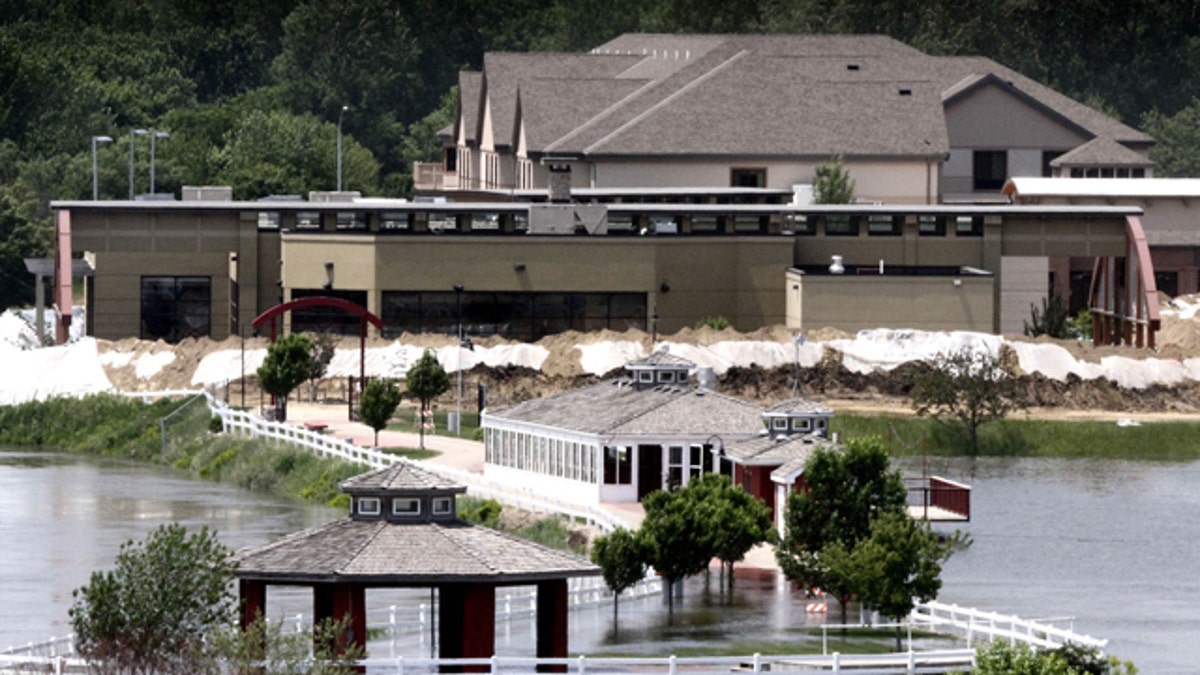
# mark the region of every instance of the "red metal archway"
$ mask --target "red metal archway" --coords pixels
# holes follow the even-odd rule
[[[252,322],[252,327],[257,330],[270,321],[270,339],[273,344],[277,336],[277,318],[292,310],[313,307],[331,307],[357,316],[360,321],[360,391],[365,385],[365,339],[368,322],[382,332],[384,324],[380,318],[359,305],[343,299],[323,296],[303,298],[274,306],[261,313]]]

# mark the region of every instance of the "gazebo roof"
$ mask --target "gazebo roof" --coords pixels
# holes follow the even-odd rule
[[[372,492],[416,492],[420,493],[439,492],[462,493],[466,491],[466,487],[434,472],[423,469],[401,457],[396,463],[384,468],[354,476],[342,482],[339,487],[343,491],[349,493]]]
[[[279,583],[307,583],[352,582],[380,586],[425,586],[454,582],[525,583],[570,577],[599,575],[600,569],[581,558],[486,528],[459,521],[405,524],[345,519],[292,534],[269,544],[239,551],[237,578]]]

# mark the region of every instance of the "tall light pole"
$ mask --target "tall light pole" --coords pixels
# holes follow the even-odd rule
[[[150,194],[155,195],[155,168],[156,146],[156,140],[160,138],[166,139],[170,137],[169,133],[165,131],[155,131],[150,134],[151,138],[150,169]]]
[[[461,418],[462,404],[462,358],[463,336],[461,304],[461,296],[464,286],[460,283],[453,286],[456,298],[457,330],[458,341],[457,386],[456,409],[457,418],[456,429],[456,435],[461,436],[462,416]]]
[[[144,135],[148,133],[147,129],[135,128],[130,131],[130,155],[129,178],[129,200],[134,200],[135,196],[134,186],[135,174],[135,138],[139,135]]]
[[[98,200],[98,186],[97,163],[97,144],[111,142],[113,140],[110,136],[102,135],[91,137],[92,155],[93,201]]]
[[[343,105],[339,113],[337,132],[337,191],[342,192],[342,125],[344,113],[349,110],[349,106]]]

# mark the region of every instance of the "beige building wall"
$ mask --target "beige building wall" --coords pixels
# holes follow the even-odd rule
[[[1001,300],[999,332],[1007,334],[1023,334],[1025,323],[1031,319],[1031,307],[1036,307],[1040,311],[1047,296],[1049,267],[1049,260],[1045,257],[1024,257],[1004,256],[1001,261],[1001,281],[1000,288]]]
[[[608,161],[597,163],[595,187],[676,187],[682,185],[702,187],[729,187],[732,168],[766,169],[766,187],[774,189],[791,189],[794,184],[812,184],[815,167],[826,160],[804,161],[766,161],[749,158],[744,161],[704,161],[688,159],[677,161]],[[903,161],[868,161],[847,158],[844,164],[855,183],[855,195],[861,201],[876,201],[897,204],[936,203],[939,178],[939,163],[919,160]]]
[[[806,275],[793,270],[786,274],[786,325],[791,330],[814,330],[831,327],[853,334],[861,330],[885,327],[934,331],[959,330],[995,332],[993,320],[995,279],[990,276],[962,276],[910,277],[892,276]]]

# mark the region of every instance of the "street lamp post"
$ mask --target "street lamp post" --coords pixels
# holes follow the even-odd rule
[[[129,199],[132,201],[135,197],[134,185],[135,177],[135,138],[139,135],[144,135],[148,133],[147,129],[135,128],[130,131],[130,155],[129,178]]]
[[[337,191],[342,192],[342,125],[344,113],[349,110],[349,106],[343,105],[339,113],[337,132]]]
[[[169,133],[165,131],[155,131],[150,134],[151,140],[150,167],[150,194],[155,195],[155,172],[156,140],[160,138],[165,139],[170,137]]]
[[[103,143],[112,142],[113,139],[109,136],[103,135],[91,136],[92,154],[93,201],[98,200],[98,185],[97,162],[97,143]]]
[[[461,304],[461,296],[463,289],[462,283],[454,285],[453,290],[455,291],[456,301],[457,329],[458,345],[457,356],[457,385],[456,408],[457,421],[456,426],[456,435],[461,436],[461,432],[462,420],[461,416],[462,406],[462,358],[463,336]]]

